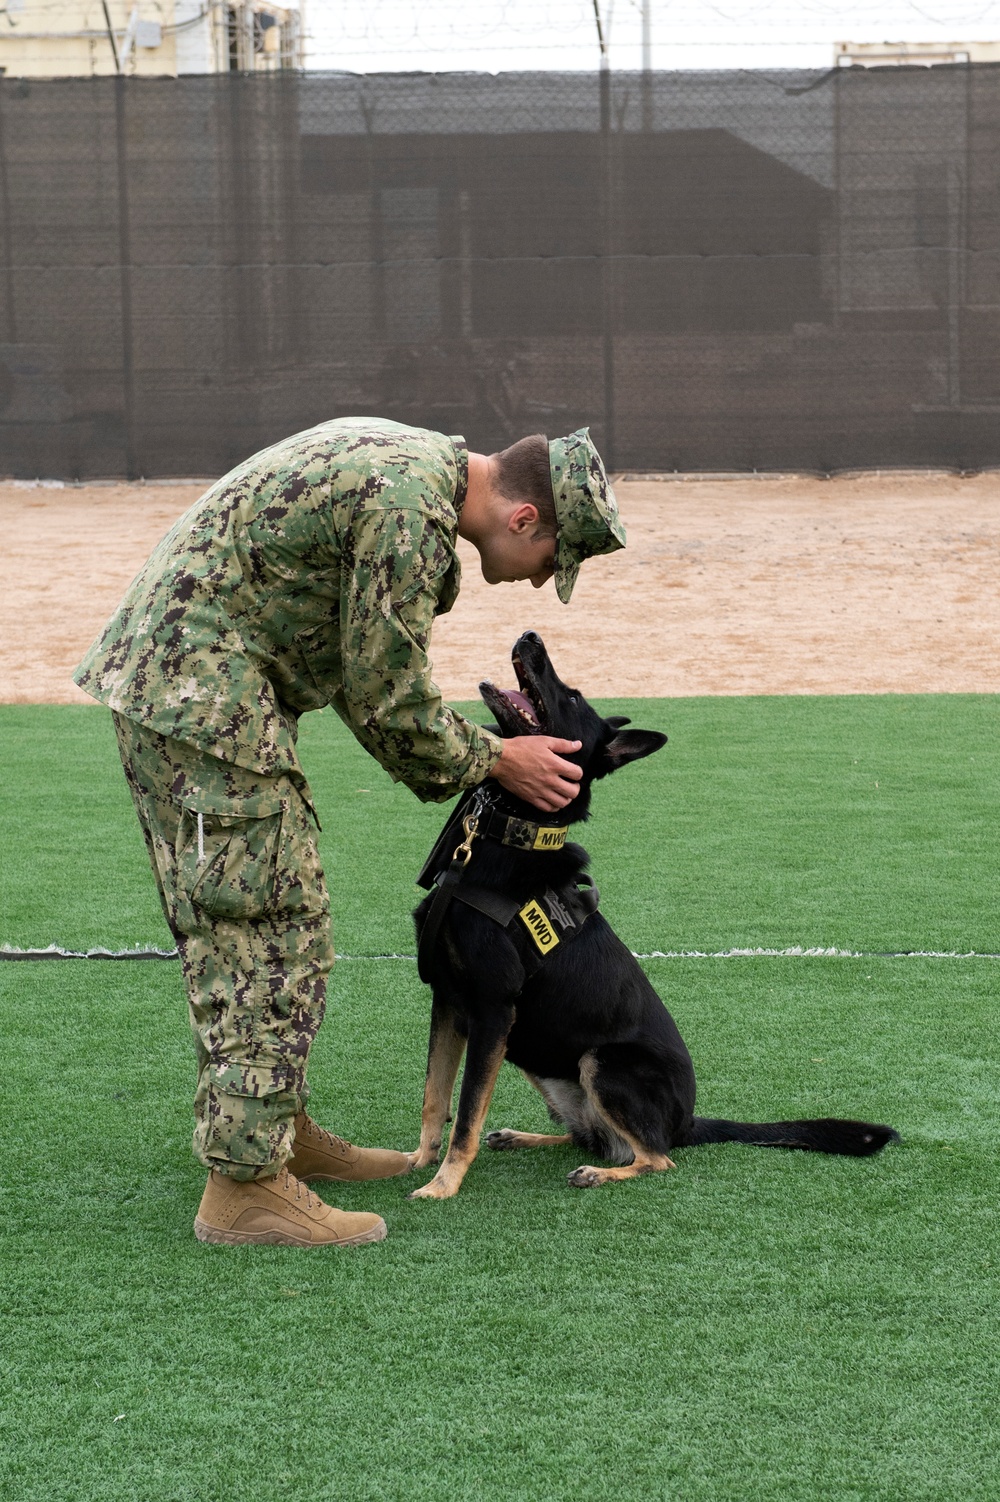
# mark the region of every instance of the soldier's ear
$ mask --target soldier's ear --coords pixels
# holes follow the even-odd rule
[[[662,733],[638,729],[620,730],[604,749],[605,772],[609,773],[618,770],[627,763],[644,758],[662,748],[667,742],[667,736]]]
[[[537,528],[539,520],[539,512],[537,507],[531,502],[516,503],[507,520],[507,530],[519,536],[533,534]]]

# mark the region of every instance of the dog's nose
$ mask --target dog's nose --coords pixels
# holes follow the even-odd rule
[[[541,639],[538,633],[533,630],[528,630],[523,633],[523,639],[537,645],[541,645]]]

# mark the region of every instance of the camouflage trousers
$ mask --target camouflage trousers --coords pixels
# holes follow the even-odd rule
[[[221,761],[114,714],[122,761],[143,832],[168,923],[180,953],[198,1064],[193,1147],[200,1163],[241,1180],[276,1173],[292,1151],[294,1116],[307,1100],[306,1068],[309,1050],[324,1015],[327,977],[334,961],[327,889],[317,849],[309,788],[301,774],[267,777]]]

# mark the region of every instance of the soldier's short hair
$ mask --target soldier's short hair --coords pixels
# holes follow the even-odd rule
[[[548,536],[557,536],[558,528],[551,478],[548,438],[542,434],[532,434],[496,454],[496,488],[505,499],[520,503],[529,502],[537,507],[539,515],[538,533]]]

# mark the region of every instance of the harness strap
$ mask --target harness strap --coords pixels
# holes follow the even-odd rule
[[[589,917],[599,909],[600,894],[589,876],[583,875],[556,889],[549,888],[524,902],[506,897],[488,888],[460,881],[465,867],[454,861],[437,886],[421,933],[418,951],[419,974],[428,983],[430,964],[444,921],[452,902],[456,900],[482,913],[504,929],[516,946],[527,977],[534,975],[547,957],[561,944],[576,939]]]
[[[476,837],[485,799],[479,789],[474,789],[472,799],[463,799],[460,809],[465,810],[462,822],[464,841],[455,849],[447,870],[437,882],[435,892],[421,932],[418,947],[418,973],[425,984],[430,982],[430,961],[437,943],[444,920],[471,856],[473,842]],[[451,828],[455,820],[450,820],[447,829]]]
[[[487,888],[462,881],[476,836],[487,834],[503,843],[530,850],[558,850],[564,845],[568,828],[538,824],[508,815],[495,805],[495,794],[481,787],[469,791],[448,820],[417,880],[421,886],[434,889],[421,929],[418,946],[418,972],[423,983],[430,984],[432,959],[453,900],[457,899],[495,921],[510,935],[518,950],[527,975],[533,975],[545,957],[561,943],[576,937],[599,904],[599,894],[590,877],[583,874],[555,889],[548,887],[522,903]],[[465,841],[455,849],[447,869],[443,870],[445,853],[461,821]]]
[[[527,975],[533,975],[559,946],[578,938],[588,918],[599,908],[599,893],[589,876],[581,875],[576,880],[554,889],[549,888],[531,898],[517,909],[516,918],[508,926],[508,931],[518,945]]]
[[[517,900],[509,899],[487,888],[463,883],[461,889],[453,894],[458,900],[482,913],[506,929],[517,915],[521,905]]]
[[[446,870],[450,861],[466,815],[472,807],[477,795],[482,793],[478,786],[467,791],[452,811],[417,877],[417,884],[426,890],[432,890],[442,872]]]
[[[436,949],[441,929],[463,874],[465,865],[454,859],[435,887],[432,899],[421,930],[418,947],[418,971],[420,979],[426,984],[430,984],[430,961]]]

